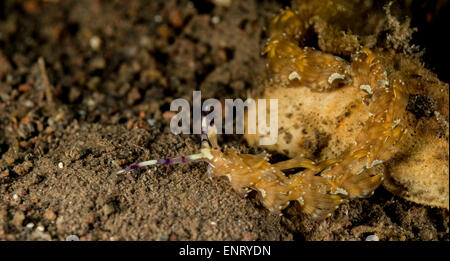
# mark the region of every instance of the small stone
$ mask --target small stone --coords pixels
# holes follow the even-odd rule
[[[366,237],[365,241],[379,241],[379,240],[378,236],[374,235],[370,235]]]
[[[162,22],[162,16],[160,15],[155,15],[154,18],[154,22],[158,23]]]
[[[148,119],[147,121],[150,127],[151,125],[153,127],[156,121],[155,119]]]
[[[23,103],[24,106],[28,108],[31,108],[35,106],[35,104],[30,100],[25,100]]]
[[[99,50],[99,49],[101,45],[101,40],[98,36],[94,36],[90,38],[89,43],[90,47],[94,50]]]
[[[211,18],[211,22],[214,24],[218,24],[220,21],[220,17],[216,16],[214,16]]]
[[[23,212],[19,211],[15,213],[13,218],[12,223],[17,227],[21,227],[24,220],[25,220],[25,216]]]
[[[173,233],[171,233],[168,240],[171,241],[178,241],[177,235]]]
[[[103,70],[106,66],[106,62],[104,58],[100,57],[96,57],[91,60],[89,64],[89,70],[93,71],[98,70]]]
[[[39,2],[34,0],[30,0],[28,1],[24,1],[22,5],[24,12],[30,15],[37,15],[40,10]]]
[[[226,62],[228,59],[226,51],[223,49],[219,49],[221,50],[216,51],[214,55],[213,56],[214,63],[220,65]]]
[[[22,176],[28,173],[32,166],[32,163],[31,163],[27,161],[21,164],[17,165],[13,168],[14,172],[15,172],[20,176]]]
[[[70,235],[66,237],[66,241],[80,241],[79,237],[76,235]]]
[[[101,81],[102,80],[98,77],[96,76],[91,78],[90,78],[88,82],[87,81],[87,86],[89,90],[96,90],[99,85]]]
[[[72,148],[65,152],[65,156],[70,159],[73,160],[77,160],[81,158],[85,153],[85,149],[79,146],[73,146]]]
[[[12,153],[10,153],[11,150],[8,151],[8,152],[3,155],[3,158],[8,165],[10,165],[14,163],[17,159],[16,155],[15,155]]]
[[[19,91],[22,92],[27,92],[31,90],[31,88],[30,84],[21,84],[18,88]]]
[[[64,217],[60,215],[56,220],[56,224],[57,232],[63,234],[65,232],[64,221]]]
[[[38,240],[51,241],[51,237],[50,234],[46,233],[41,232],[43,231],[35,230],[31,235],[31,239],[34,240]]]
[[[173,32],[167,25],[163,24],[157,28],[156,32],[158,35],[159,36],[164,39],[167,39],[173,35]]]
[[[58,165],[59,168],[62,169],[64,168],[64,164],[61,162],[59,162]]]
[[[49,221],[52,221],[56,220],[56,216],[57,217],[54,211],[53,211],[49,209],[47,210],[46,210],[44,214],[44,218]]]
[[[135,102],[142,98],[142,95],[140,93],[138,88],[136,87],[134,87],[129,93],[127,99],[127,101],[129,105],[133,105]]]
[[[4,178],[8,177],[10,173],[8,169],[6,169],[6,170],[2,172],[0,176]]]
[[[135,125],[135,121],[133,120],[129,120],[126,124],[126,128],[128,129],[132,129]]]
[[[88,224],[93,224],[95,221],[95,217],[94,213],[91,213],[89,214],[84,217],[84,221]]]
[[[156,239],[156,241],[167,241],[169,239],[169,235],[166,233],[162,233],[158,234],[158,235]]]
[[[140,80],[143,82],[155,82],[161,79],[162,78],[162,74],[159,70],[152,68],[150,68],[150,69],[142,71],[140,75]]]
[[[153,44],[154,44],[152,40],[153,39],[148,36],[142,36],[140,39],[139,43],[141,47],[143,47],[149,49],[153,49]]]
[[[169,19],[169,22],[173,27],[178,28],[182,27],[184,22],[183,19],[182,13],[181,13],[180,9],[174,9],[170,11],[168,19]]]
[[[78,99],[79,99],[81,95],[81,91],[77,88],[70,88],[68,97],[70,102],[73,103]]]
[[[104,215],[108,216],[114,213],[115,211],[115,209],[113,205],[111,204],[107,204],[105,205],[104,205],[102,209],[104,214]]]

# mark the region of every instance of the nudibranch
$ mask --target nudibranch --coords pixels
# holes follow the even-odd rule
[[[202,161],[208,163],[208,176],[213,177],[224,177],[228,178],[233,188],[240,193],[246,194],[251,190],[257,191],[261,204],[274,213],[278,213],[288,205],[290,201],[298,201],[302,207],[302,211],[314,218],[323,218],[328,216],[342,203],[347,201],[347,199],[365,195],[369,192],[368,188],[376,187],[381,180],[380,176],[361,175],[357,178],[347,179],[344,183],[318,174],[337,161],[333,159],[318,163],[304,158],[297,158],[273,164],[269,164],[269,159],[264,155],[239,154],[234,148],[222,152],[217,142],[217,130],[213,124],[208,125],[206,121],[206,114],[205,110],[202,114],[202,132],[200,153],[179,157],[145,161],[131,166],[118,172],[120,174],[140,167],[154,165],[166,165]],[[294,168],[301,168],[305,170],[288,176],[282,171]],[[357,152],[353,157],[358,157],[361,152]]]

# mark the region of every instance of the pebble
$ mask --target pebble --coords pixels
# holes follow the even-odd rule
[[[86,84],[90,91],[91,90],[96,90],[99,85],[101,81],[101,79],[99,77],[95,76],[91,78],[90,78],[87,83],[88,84]]]
[[[59,168],[62,169],[64,168],[64,164],[61,162],[59,162],[58,165]]]
[[[73,103],[78,99],[79,99],[81,95],[81,91],[77,88],[70,88],[68,97],[70,102]]]
[[[21,92],[27,92],[31,90],[31,85],[29,84],[21,84],[20,86],[19,84],[18,90]]]
[[[1,173],[0,177],[3,177],[4,178],[9,176],[10,174],[9,169],[7,169]]]
[[[135,87],[128,93],[127,100],[127,101],[129,105],[132,105],[137,101],[142,98],[142,95],[140,93],[138,88],[136,87]]]
[[[65,232],[64,225],[64,217],[60,215],[56,220],[56,224],[57,232],[62,234],[63,233]]]
[[[25,100],[23,103],[24,106],[28,108],[31,108],[35,106],[35,104],[30,100]]]
[[[28,173],[32,166],[32,163],[26,161],[26,162],[23,163],[15,166],[13,169],[19,176],[22,176]]]
[[[365,241],[379,241],[379,240],[378,236],[374,235],[370,235],[366,237]]]
[[[13,218],[12,223],[17,227],[21,227],[24,220],[25,220],[25,216],[23,212],[19,211],[15,213]]]
[[[34,226],[34,224],[32,223],[28,223],[26,226],[26,228],[33,228]]]
[[[44,226],[40,225],[38,225],[36,229],[36,230],[40,232],[44,232],[45,228]]]
[[[157,28],[156,33],[162,38],[166,39],[173,35],[173,32],[167,25],[163,24]]]
[[[109,215],[114,213],[115,211],[114,206],[111,205],[113,204],[108,204],[104,205],[102,209],[104,214],[104,215],[109,216]]]
[[[66,241],[80,241],[79,237],[76,235],[70,235],[66,237]]]
[[[153,39],[148,36],[142,36],[139,41],[140,46],[148,49],[153,49],[153,44],[154,44],[152,40]]]
[[[156,121],[155,119],[148,119],[147,121],[149,125],[150,126],[154,126],[154,125]]]
[[[44,218],[49,221],[53,221],[56,220],[56,216],[55,212],[49,209],[47,210],[46,210],[44,214]]]
[[[94,99],[90,98],[86,101],[88,107],[92,108],[96,107],[97,103]]]
[[[155,15],[154,18],[154,22],[158,23],[162,22],[162,16],[160,15]]]
[[[98,50],[100,48],[101,44],[101,40],[98,36],[94,36],[90,38],[89,43],[90,47],[94,50]]]
[[[88,67],[90,68],[88,69],[92,71],[97,70],[101,70],[105,68],[106,66],[106,62],[104,58],[100,57],[96,57],[91,60]]]
[[[30,0],[28,1],[24,1],[22,5],[23,10],[28,14],[30,15],[34,15],[38,14],[40,10],[40,6],[38,2],[39,1]]]
[[[172,233],[170,234],[172,235],[170,235],[168,240],[171,241],[178,241],[178,238],[176,234]]]
[[[84,217],[84,219],[85,223],[89,224],[93,224],[95,221],[95,215],[94,213],[90,213],[88,214]]]
[[[220,22],[220,18],[218,16],[214,16],[211,18],[211,22],[214,24],[218,24]]]
[[[51,241],[51,237],[50,234],[46,233],[42,233],[44,232],[37,230],[33,232],[31,236],[32,240],[40,240]]]
[[[173,27],[178,28],[182,27],[184,22],[183,19],[182,13],[181,13],[180,9],[174,9],[170,11],[169,16],[168,18],[169,22]]]
[[[169,235],[166,233],[161,233],[157,235],[156,240],[157,241],[167,241],[169,239]]]

